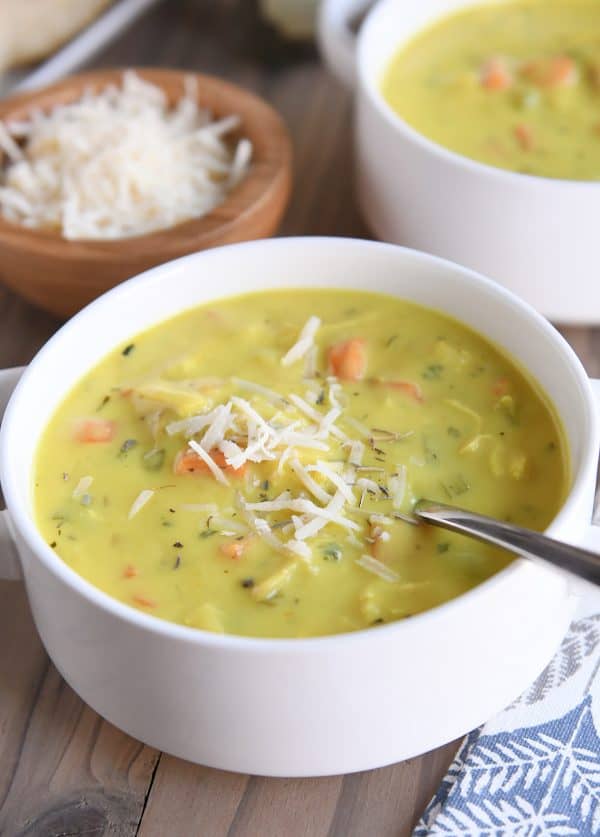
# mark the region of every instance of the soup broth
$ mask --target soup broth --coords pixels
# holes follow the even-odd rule
[[[552,178],[594,181],[600,179],[600,2],[596,0],[516,0],[469,8],[437,22],[399,49],[383,76],[382,91],[387,102],[407,123],[429,139],[453,151],[489,165],[517,172]]]
[[[506,566],[509,556],[479,543],[410,521],[410,512],[418,497],[449,502],[542,531],[557,513],[567,489],[567,453],[560,425],[545,395],[508,357],[477,334],[449,317],[396,298],[370,293],[313,289],[261,292],[215,302],[188,311],[119,345],[77,384],[52,417],[38,447],[33,488],[37,524],[46,541],[70,567],[106,593],[135,608],[173,622],[217,632],[266,637],[305,637],[348,632],[409,617],[459,596]]]

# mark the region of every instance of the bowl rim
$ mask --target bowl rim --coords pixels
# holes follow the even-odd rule
[[[0,121],[10,122],[12,114],[19,115],[47,101],[59,98],[59,103],[75,101],[87,86],[100,88],[119,83],[125,72],[133,72],[164,90],[167,85],[180,84],[182,89],[186,78],[198,80],[198,100],[202,103],[204,90],[210,91],[207,98],[224,99],[227,103],[232,96],[240,99],[246,112],[254,110],[260,114],[261,130],[245,131],[245,116],[239,113],[243,121],[239,131],[253,142],[253,156],[248,173],[217,207],[200,217],[193,218],[147,233],[112,239],[66,239],[60,231],[27,227],[7,219],[0,213],[0,241],[7,240],[16,245],[45,248],[49,255],[99,258],[108,263],[122,261],[122,247],[141,247],[147,257],[177,256],[183,247],[193,241],[197,249],[202,246],[202,237],[231,235],[237,227],[244,226],[249,216],[261,208],[281,179],[291,179],[293,153],[291,137],[284,119],[271,104],[252,91],[221,77],[200,72],[149,66],[129,66],[94,70],[75,74],[39,89],[8,97],[0,102]],[[257,184],[264,181],[257,192]],[[257,138],[260,150],[257,156]],[[4,155],[0,152],[0,165]]]
[[[600,187],[600,176],[597,181],[557,178],[500,168],[459,153],[431,139],[416,129],[391,107],[383,95],[377,74],[367,68],[366,53],[370,46],[381,17],[391,13],[399,7],[399,0],[378,0],[368,12],[357,35],[356,53],[357,59],[357,77],[360,87],[364,90],[379,113],[390,126],[404,135],[404,138],[446,163],[479,177],[484,177],[504,181],[516,187],[522,184],[529,188],[543,188],[552,190],[569,188],[573,190],[583,192],[598,191]],[[405,40],[399,41],[391,55],[396,55],[401,48],[413,38],[426,31],[431,22],[413,29],[411,35]],[[438,14],[431,20],[435,23],[459,14],[460,10],[455,9]],[[468,0],[462,8],[464,10],[482,7],[476,0]],[[385,66],[389,66],[389,55]]]
[[[233,634],[219,634],[171,622],[143,612],[114,598],[79,575],[50,548],[35,525],[33,516],[19,500],[15,469],[11,467],[9,439],[19,408],[19,394],[28,386],[32,371],[41,360],[54,352],[64,333],[82,320],[103,315],[101,310],[107,296],[114,299],[147,282],[161,280],[161,273],[168,277],[174,269],[202,259],[204,252],[197,252],[152,268],[111,289],[88,305],[64,325],[46,342],[27,367],[10,400],[0,430],[0,475],[11,522],[33,556],[57,580],[121,622],[165,638],[227,650],[241,650],[261,654],[281,651],[301,655],[306,652],[324,653],[333,646],[349,649],[353,644],[393,638],[396,633],[417,629],[463,606],[465,602],[492,590],[518,574],[531,569],[532,563],[517,557],[508,566],[478,585],[455,598],[403,620],[340,634],[297,638],[255,637]],[[315,237],[285,237],[244,242],[212,249],[209,253],[235,248],[240,254],[245,250],[297,247],[301,250],[308,242],[321,247],[357,247],[401,251],[422,262],[459,272],[463,278],[484,285],[490,296],[502,297],[526,312],[533,328],[546,334],[565,356],[581,392],[585,408],[581,417],[585,441],[579,466],[574,472],[570,490],[557,514],[545,531],[552,535],[566,519],[577,514],[576,509],[583,497],[591,473],[595,473],[599,431],[590,381],[578,357],[562,335],[540,314],[510,291],[478,273],[448,260],[419,251],[391,244],[354,238]],[[550,568],[535,570],[556,574],[561,571]]]

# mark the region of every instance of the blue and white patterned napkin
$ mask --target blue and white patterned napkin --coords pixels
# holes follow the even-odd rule
[[[466,837],[526,837],[600,834],[600,593],[593,591],[584,599],[555,657],[531,687],[512,705],[466,738],[440,787],[413,833],[413,837],[436,837],[443,835]]]

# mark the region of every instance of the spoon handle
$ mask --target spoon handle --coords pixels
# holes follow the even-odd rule
[[[421,500],[415,505],[414,514],[419,520],[484,541],[531,559],[540,559],[587,580],[600,585],[600,556],[587,550],[557,541],[537,532],[458,508],[426,500]]]

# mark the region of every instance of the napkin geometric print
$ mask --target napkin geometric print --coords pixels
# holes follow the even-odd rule
[[[600,835],[600,595],[595,591],[584,599],[558,652],[534,684],[513,704],[481,728],[468,735],[440,787],[413,833],[413,837],[510,837],[531,837],[573,835]]]

